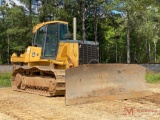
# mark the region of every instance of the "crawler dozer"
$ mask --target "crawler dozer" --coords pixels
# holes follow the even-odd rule
[[[144,77],[145,75],[145,68],[141,66],[134,64],[99,64],[99,43],[97,42],[76,40],[70,40],[68,28],[68,23],[63,21],[51,21],[38,24],[33,28],[33,34],[34,36],[32,46],[30,46],[25,50],[24,54],[18,55],[14,52],[11,57],[11,61],[14,65],[14,68],[11,81],[13,90],[27,92],[47,96],[54,96],[65,95],[66,101],[66,105],[95,102],[107,100],[124,99],[142,97],[147,96],[153,93],[149,92],[146,86]],[[20,63],[20,67],[15,66],[18,63]]]

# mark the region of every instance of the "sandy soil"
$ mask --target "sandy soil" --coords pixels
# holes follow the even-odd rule
[[[6,114],[0,112],[0,119],[3,120],[16,120],[16,118],[14,118]]]
[[[160,84],[156,85],[152,84],[148,84],[150,91],[154,92],[153,96],[143,98],[126,100],[107,101],[103,102],[88,104],[77,105],[71,106],[65,106],[65,98],[63,97],[45,97],[31,94],[13,91],[12,90],[11,88],[0,88],[0,120],[118,120],[116,119],[123,120],[159,120],[160,118]]]

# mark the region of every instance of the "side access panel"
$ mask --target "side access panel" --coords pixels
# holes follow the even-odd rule
[[[131,98],[135,98],[147,96],[152,95],[152,93],[148,91],[145,81],[145,74],[146,68],[143,67],[135,64],[89,64],[87,65],[83,65],[73,68],[66,70],[65,83],[66,81],[66,105],[78,104],[85,103],[96,102],[108,100],[126,99]]]

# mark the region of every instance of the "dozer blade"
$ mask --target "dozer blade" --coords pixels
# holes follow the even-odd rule
[[[90,64],[86,65],[83,65],[73,68],[66,70],[66,79],[65,77],[66,85],[66,105],[79,104],[83,103],[98,102],[108,100],[115,100],[122,99],[137,98],[152,95],[152,92],[149,92],[146,85],[145,80],[145,73],[146,69],[144,67],[134,64]]]

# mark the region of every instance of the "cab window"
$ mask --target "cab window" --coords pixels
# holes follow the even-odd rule
[[[65,24],[60,24],[60,40],[65,40],[65,34],[67,34],[67,25]]]

